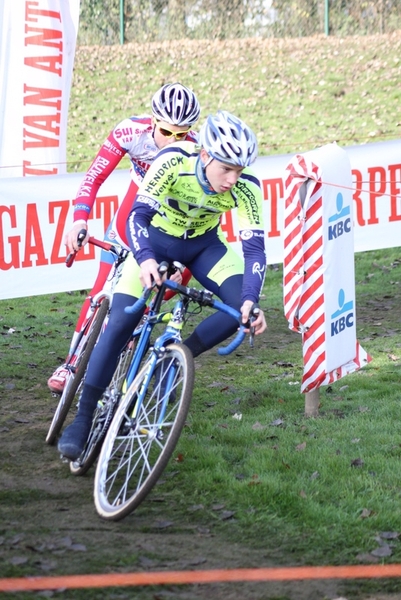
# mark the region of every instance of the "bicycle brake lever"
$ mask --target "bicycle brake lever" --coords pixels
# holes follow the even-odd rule
[[[87,230],[83,229],[78,233],[77,238],[77,242],[78,248],[81,248],[84,240],[85,240],[87,234]],[[67,267],[71,267],[75,259],[77,252],[78,251],[72,251],[74,252],[69,253],[66,259],[65,263]]]
[[[182,274],[183,273],[185,269],[185,265],[184,265],[178,261],[173,261],[173,265],[176,269],[177,270]]]
[[[260,312],[260,308],[258,304],[254,303],[251,308],[250,312],[249,313],[249,320],[247,324],[247,326],[249,322],[249,327],[250,331],[249,336],[249,344],[251,348],[254,348],[254,343],[255,329],[252,325],[253,321],[257,318]]]
[[[169,265],[168,262],[164,261],[160,263],[158,267],[158,271],[161,276],[163,276],[168,270]]]

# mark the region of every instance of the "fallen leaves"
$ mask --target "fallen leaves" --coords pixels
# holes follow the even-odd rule
[[[399,536],[399,532],[391,531],[384,531],[375,536],[375,540],[379,545],[375,548],[369,552],[362,553],[358,554],[356,558],[361,562],[365,562],[378,563],[381,559],[389,557],[393,554],[393,549],[395,545],[394,541],[398,540]],[[393,542],[389,542],[388,540],[393,540]]]
[[[361,467],[365,464],[364,463],[363,459],[359,458],[357,458],[351,461],[351,467]]]
[[[17,534],[8,541],[8,547],[17,549],[18,553],[11,557],[8,561],[11,565],[16,566],[32,563],[38,568],[46,572],[56,569],[59,566],[56,560],[47,558],[31,561],[32,553],[36,555],[41,554],[50,553],[54,555],[61,555],[68,551],[75,552],[87,552],[86,545],[76,542],[69,536],[53,540],[49,543],[33,544],[25,544],[25,534]],[[0,545],[6,545],[6,538],[0,538]]]
[[[370,517],[373,513],[374,512],[368,509],[364,508],[361,512],[359,516],[363,519],[366,518]]]
[[[195,505],[189,506],[187,510],[192,513],[195,512],[203,510],[205,508],[203,504],[197,504]]]
[[[279,154],[314,149],[316,145],[333,141],[346,145],[397,137],[396,101],[399,82],[399,64],[390,62],[398,57],[398,34],[375,37],[365,36],[341,39],[341,49],[335,36],[325,37],[324,44],[320,36],[299,38],[295,49],[293,39],[271,39],[267,38],[214,40],[187,39],[170,41],[130,43],[119,46],[99,46],[77,47],[70,102],[68,141],[69,161],[83,171],[93,158],[93,148],[107,136],[111,127],[128,114],[148,113],[150,99],[157,82],[183,80],[198,93],[204,115],[223,107],[249,120],[249,125],[257,132],[262,154]],[[383,109],[383,95],[391,99],[394,92],[393,109]],[[361,46],[366,62],[358,61]],[[301,72],[300,64],[308,64],[308,71]],[[304,115],[315,113],[316,119],[306,119]],[[333,77],[333,69],[340,74],[340,81]],[[362,97],[366,87],[369,91],[367,100]],[[92,110],[96,102],[96,120]],[[301,120],[303,127],[297,126],[297,120]],[[341,53],[341,65],[336,54]],[[384,73],[387,80],[383,86]]]
[[[222,510],[226,507],[224,503],[216,503],[211,506],[211,510],[214,512],[218,512],[219,514],[219,519],[224,521],[229,520],[233,518],[235,514],[235,511],[229,510]]]
[[[154,522],[152,526],[152,529],[161,530],[166,529],[174,525],[175,524],[171,521],[167,520],[159,520],[155,522]]]

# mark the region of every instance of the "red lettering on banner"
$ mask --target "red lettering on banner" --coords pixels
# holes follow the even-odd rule
[[[24,106],[33,105],[40,107],[50,107],[54,109],[54,114],[43,114],[40,109],[37,114],[31,114],[23,116],[23,150],[51,148],[60,148],[60,130],[62,107],[62,95],[61,82],[63,62],[63,34],[62,29],[59,25],[61,21],[61,12],[45,9],[41,9],[39,1],[25,0],[25,47],[29,49],[35,47],[39,48],[40,55],[24,56],[24,65],[54,74],[60,78],[60,89],[35,88],[24,83]],[[24,161],[23,175],[30,175],[56,174],[58,169],[45,170],[29,168],[30,162]],[[45,19],[51,24],[46,23],[47,27],[43,27],[41,22],[37,26],[33,25]],[[56,54],[51,54],[53,47]],[[42,135],[41,130],[47,133]]]
[[[57,56],[25,57],[24,60],[24,64],[33,68],[45,70],[53,73],[61,77],[62,75],[62,53]]]
[[[365,221],[363,217],[363,201],[361,197],[362,187],[362,173],[358,170],[352,170],[352,174],[355,178],[354,186],[355,190],[353,194],[353,199],[356,204],[356,216],[358,225],[363,226],[365,225]]]
[[[283,200],[284,189],[283,178],[276,178],[272,179],[262,180],[262,185],[264,200],[271,200],[270,215],[270,229],[267,233],[268,237],[280,237],[280,231],[278,228],[278,199]],[[269,196],[269,190],[270,192],[270,199]]]
[[[24,116],[23,121],[25,126],[44,130],[58,137],[60,133],[60,123],[61,115],[60,111],[61,105],[61,100],[49,100],[55,96],[61,97],[61,91],[48,89],[34,88],[24,85],[24,105],[52,106],[58,111],[53,115],[48,115]],[[53,139],[33,133],[24,128],[23,133],[23,146],[24,150],[28,148],[49,147],[58,147],[60,143],[59,139]],[[32,137],[42,141],[36,142],[30,142],[25,138]],[[41,171],[35,174],[43,174]],[[31,95],[26,94],[31,93]]]
[[[32,27],[28,25],[25,25],[25,34],[34,33],[38,34],[30,37],[25,37],[25,45],[34,45],[52,47],[58,48],[61,53],[63,49],[63,44],[62,40],[55,42],[48,40],[51,40],[62,37],[62,33],[60,30],[48,29],[44,29]]]
[[[36,134],[25,129],[23,131],[24,140],[23,141],[23,150],[30,148],[55,147],[59,147],[59,140],[47,137],[37,134]],[[29,137],[37,141],[29,141],[24,139]]]
[[[50,260],[51,264],[58,264],[64,262],[67,254],[65,246],[62,245],[64,229],[70,206],[70,200],[61,200],[57,201],[49,202],[49,221],[51,224],[56,223],[56,230]],[[56,209],[60,209],[57,222],[56,222],[55,215]],[[59,252],[63,246],[64,254]]]
[[[11,228],[17,228],[16,215],[16,206],[7,207],[5,206],[0,206],[0,238],[1,242],[0,249],[0,270],[7,270],[11,268],[20,268],[19,251],[19,244],[21,241],[21,236],[11,236],[7,239],[11,252],[11,261],[6,263],[5,256],[5,240],[3,224],[3,215],[8,215],[10,219]]]
[[[384,167],[372,167],[367,169],[369,176],[369,198],[370,216],[368,220],[368,225],[377,224],[379,221],[376,214],[376,199],[386,193],[386,173]],[[376,175],[380,176],[379,177],[379,187],[380,188],[376,189]]]
[[[35,128],[44,130],[57,136],[59,135],[60,131],[60,127],[58,126],[60,123],[60,113],[55,114],[57,115],[51,116],[38,116],[25,116],[23,119],[24,125]]]
[[[95,259],[96,255],[95,254],[95,246],[91,244],[86,244],[83,249],[79,251],[77,255],[75,260],[78,261],[84,261],[91,260]]]
[[[401,193],[401,189],[397,185],[401,184],[401,164],[394,165],[390,165],[388,166],[390,177],[390,192],[391,208],[391,212],[389,220],[391,222],[401,220],[401,214],[397,210],[397,198]],[[398,173],[398,180],[397,177],[397,171]]]
[[[221,214],[220,225],[222,230],[225,234],[227,242],[231,243],[237,241],[237,238],[234,233],[234,228],[233,224],[232,211]]]
[[[61,17],[59,12],[42,9],[33,8],[36,7],[40,4],[35,1],[27,1],[25,7],[25,21],[37,22],[39,20],[34,16],[36,15],[40,16],[44,16],[57,19],[61,22]]]
[[[60,127],[57,126],[60,125],[60,113],[58,113],[53,116],[37,115],[36,116],[24,117],[24,125],[27,125],[29,127],[36,127],[36,129],[44,129],[44,131],[48,131],[50,133],[54,133],[54,135],[60,135]]]
[[[34,175],[54,175],[58,172],[57,168],[49,169],[40,169],[36,167],[35,168],[31,166],[31,162],[29,161],[24,160],[23,163],[23,176]]]
[[[97,197],[95,205],[95,218],[98,219],[103,217],[103,222],[104,230],[105,232],[118,208],[119,201],[118,200],[118,196],[115,195],[111,196],[107,196]]]
[[[25,247],[24,260],[22,264],[22,268],[32,267],[31,255],[36,255],[37,259],[35,265],[40,266],[47,265],[48,261],[45,256],[42,238],[39,221],[36,208],[36,204],[28,204],[27,207],[26,230],[25,235]]]
[[[57,89],[53,89],[39,88],[29,86],[24,83],[24,105],[29,105],[46,106],[53,107],[57,111],[61,111],[61,90]],[[56,100],[51,98],[60,98]]]

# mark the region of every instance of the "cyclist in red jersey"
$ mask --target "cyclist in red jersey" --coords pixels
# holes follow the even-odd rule
[[[129,156],[131,163],[131,179],[128,189],[105,234],[105,241],[119,244],[130,250],[126,234],[126,225],[139,185],[158,152],[169,144],[178,140],[197,141],[197,134],[190,128],[199,120],[200,108],[197,98],[191,90],[179,83],[163,85],[152,97],[152,114],[127,118],[117,124],[103,144],[83,179],[74,202],[73,227],[66,235],[64,240],[69,252],[78,250],[77,235],[83,229],[88,229],[88,220],[100,187],[117,166],[125,155]],[[113,265],[113,257],[106,251],[102,250],[98,275],[92,289],[82,306],[70,347],[70,353],[90,306],[90,299],[103,288]],[[68,372],[64,365],[60,365],[48,380],[48,386],[53,393],[62,393]],[[187,281],[191,274],[187,271],[183,276]]]

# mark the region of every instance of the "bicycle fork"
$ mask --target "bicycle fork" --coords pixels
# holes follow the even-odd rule
[[[87,333],[88,328],[91,324],[92,318],[95,312],[100,306],[101,302],[104,298],[108,298],[111,306],[111,301],[112,297],[111,293],[103,290],[93,296],[91,299],[87,314],[85,318],[85,325],[78,334],[77,338],[73,347],[68,357],[68,360],[66,364],[66,368],[70,370],[70,372],[75,373],[75,367],[73,363],[74,358],[76,357],[77,351],[81,344],[83,339]]]
[[[186,310],[186,305],[185,298],[177,302],[173,310],[169,321],[163,334],[157,338],[155,342],[151,359],[149,360],[146,375],[138,392],[138,396],[132,417],[133,425],[138,422],[139,412],[144,400],[146,392],[150,389],[151,379],[157,367],[157,361],[165,355],[167,345],[174,343],[182,344],[181,332],[184,322],[184,318]],[[156,388],[152,391],[156,396],[157,417],[152,427],[149,427],[140,425],[139,432],[148,437],[156,438],[161,440],[163,437],[163,432],[162,428],[166,414],[171,394],[174,390],[173,387],[176,375],[176,369],[173,359],[164,372],[164,380],[162,380],[163,372]],[[163,361],[158,364],[162,365]]]

